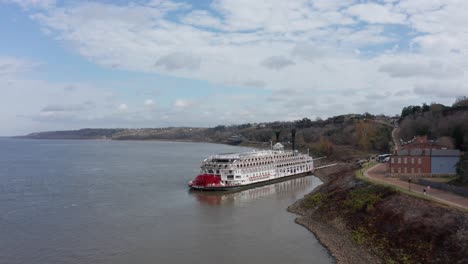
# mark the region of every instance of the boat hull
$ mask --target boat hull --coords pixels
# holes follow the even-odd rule
[[[311,170],[310,172],[300,173],[282,177],[280,178],[276,178],[263,181],[250,183],[241,185],[229,186],[197,186],[189,185],[190,189],[197,191],[228,191],[246,189],[262,186],[287,180],[295,178],[307,176],[308,175],[312,175],[313,173]]]

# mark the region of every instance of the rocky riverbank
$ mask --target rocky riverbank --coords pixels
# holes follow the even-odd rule
[[[314,233],[323,245],[327,247],[338,263],[468,263],[468,218],[467,214],[448,207],[405,195],[386,187],[379,186],[358,180],[354,176],[354,172],[357,168],[351,164],[340,164],[340,165],[319,171],[315,174],[324,182],[324,184],[289,207],[289,211],[300,215],[296,222],[304,226]]]

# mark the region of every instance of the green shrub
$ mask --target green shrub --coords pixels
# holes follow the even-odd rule
[[[316,194],[309,195],[304,201],[305,206],[309,208],[312,208],[320,206],[323,203],[324,197],[325,196],[320,193],[314,193]]]
[[[357,188],[353,190],[349,193],[348,197],[343,204],[348,208],[352,210],[350,211],[356,212],[364,209],[364,210],[368,212],[373,210],[375,204],[381,200],[380,193],[370,188]]]
[[[351,234],[353,241],[357,243],[358,244],[362,244],[366,243],[369,239],[369,233],[365,228],[361,227],[360,227],[356,230],[352,231],[352,234]]]

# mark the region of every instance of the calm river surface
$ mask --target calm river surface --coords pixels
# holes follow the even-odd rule
[[[286,207],[321,183],[317,178],[310,176],[248,190],[222,195],[210,193],[189,192],[186,183],[196,175],[201,161],[210,154],[248,150],[244,148],[216,144],[130,141],[88,141],[0,139],[0,263],[10,264],[23,263],[39,264],[72,263],[234,263],[333,263],[328,253],[306,229],[294,223],[295,216],[286,211]]]

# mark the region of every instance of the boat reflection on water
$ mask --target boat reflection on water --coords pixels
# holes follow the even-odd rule
[[[311,191],[322,183],[319,179],[313,176],[306,176],[304,177],[296,178],[264,186],[248,189],[233,191],[214,192],[212,191],[199,191],[189,190],[190,194],[196,198],[200,203],[213,206],[226,205],[230,204],[236,206],[237,206],[256,200],[273,197],[286,196],[292,196],[297,200],[307,193]]]

